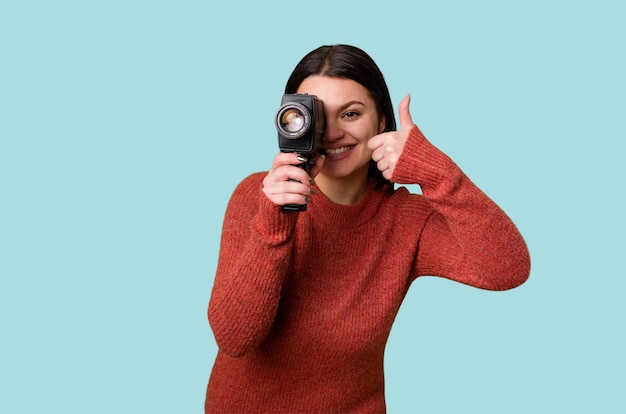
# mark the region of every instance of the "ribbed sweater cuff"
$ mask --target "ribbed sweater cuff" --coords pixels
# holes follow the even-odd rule
[[[259,208],[257,214],[253,219],[252,225],[255,230],[262,238],[267,239],[273,244],[279,244],[288,240],[293,232],[298,216],[298,212],[289,212],[283,211],[281,207],[275,204],[263,194],[259,198]]]
[[[419,184],[426,195],[428,192],[432,196],[437,196],[442,184],[456,182],[463,174],[455,163],[445,154],[429,142],[416,125],[410,131],[402,153],[397,163],[391,178],[392,182],[400,184]]]

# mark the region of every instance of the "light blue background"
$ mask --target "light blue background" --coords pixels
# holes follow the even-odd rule
[[[411,92],[413,118],[431,141],[448,154],[514,219],[530,246],[533,267],[530,282],[510,292],[490,293],[435,278],[418,280],[405,301],[388,344],[386,360],[387,397],[389,413],[625,413],[624,266],[623,150],[625,113],[624,12],[618,1],[365,1],[361,2],[163,1],[3,1],[0,12],[0,413],[200,413],[216,347],[205,316],[214,274],[224,207],[235,185],[250,172],[267,169],[277,148],[273,119],[288,74],[303,55],[321,44],[348,43],[362,47],[375,59],[386,76],[395,104]]]

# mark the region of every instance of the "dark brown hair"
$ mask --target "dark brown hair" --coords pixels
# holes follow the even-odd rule
[[[354,46],[340,44],[322,46],[310,52],[302,58],[291,74],[286,84],[285,93],[292,94],[296,92],[302,82],[308,77],[314,75],[322,75],[330,77],[350,79],[355,81],[367,89],[375,103],[378,114],[385,119],[385,132],[396,130],[396,123],[392,104],[388,88],[382,73],[376,63],[366,52]],[[382,176],[374,161],[370,160],[368,175],[374,178],[380,183],[393,188],[393,184]]]

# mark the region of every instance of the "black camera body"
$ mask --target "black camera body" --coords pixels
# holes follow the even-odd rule
[[[309,173],[315,157],[321,146],[325,127],[325,119],[323,102],[314,95],[302,94],[284,94],[281,103],[275,119],[278,132],[278,144],[281,152],[297,153],[308,159],[298,166]],[[302,211],[306,210],[306,204],[302,205],[285,205],[282,209]]]
[[[310,159],[320,149],[325,126],[325,122],[323,102],[313,95],[303,94],[285,94],[282,98],[281,105],[276,116],[276,125],[278,132],[278,141],[279,147],[282,152],[288,152],[297,153]]]

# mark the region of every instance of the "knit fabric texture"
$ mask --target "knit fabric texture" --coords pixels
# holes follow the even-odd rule
[[[400,184],[419,184],[423,194],[412,194],[404,187],[393,189],[377,186],[373,179],[358,204],[336,205],[318,190],[305,212],[286,212],[271,202],[261,191],[264,173],[255,173],[243,180],[233,193],[225,213],[218,264],[208,309],[209,321],[218,346],[218,352],[208,384],[205,405],[205,413],[385,413],[384,376],[383,363],[385,346],[395,317],[411,283],[419,276],[439,276],[483,289],[504,290],[520,286],[530,273],[530,260],[526,244],[510,218],[469,179],[453,161],[430,143],[417,127],[413,127],[393,174],[392,182]]]

